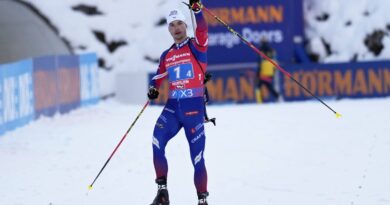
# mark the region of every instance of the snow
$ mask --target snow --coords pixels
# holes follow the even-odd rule
[[[109,72],[101,69],[99,73],[101,80],[101,95],[106,96],[116,92],[115,78],[122,73],[131,72],[131,73],[140,72],[142,73],[155,72],[158,66],[157,63],[144,59],[148,57],[153,60],[159,60],[161,53],[171,45],[173,41],[168,31],[167,25],[157,26],[158,22],[165,18],[169,11],[175,8],[181,9],[190,22],[190,13],[181,0],[162,0],[158,1],[146,0],[136,2],[125,0],[68,0],[64,1],[30,0],[23,0],[35,6],[59,30],[59,35],[69,41],[74,51],[78,54],[92,52],[97,53],[98,57],[104,60],[106,69],[110,70]],[[112,52],[110,52],[106,44],[99,41],[95,35],[94,31],[102,32],[105,36],[106,43],[125,41],[127,45],[122,45]],[[96,6],[103,15],[96,15],[90,16],[71,8],[80,5]],[[192,24],[188,24],[188,33],[190,37],[193,32]]]
[[[136,2],[125,0],[74,0],[58,1],[36,0],[24,0],[36,6],[59,30],[61,36],[70,41],[73,48],[78,53],[93,51],[106,61],[106,66],[117,70],[128,71],[155,71],[157,65],[150,61],[146,61],[145,56],[154,59],[159,59],[161,53],[172,44],[172,40],[165,25],[157,26],[158,22],[165,17],[169,10],[176,8],[187,11],[181,0],[145,0]],[[341,1],[329,0],[304,0],[305,31],[308,42],[308,49],[320,56],[320,62],[342,62],[349,61],[356,55],[357,61],[361,61],[390,59],[390,36],[386,27],[390,24],[390,16],[388,12],[390,1],[386,0],[345,0]],[[382,41],[386,50],[377,56],[373,55],[364,44],[365,37],[380,28],[387,34]],[[124,40],[128,44],[122,46],[112,53],[108,51],[107,46],[97,40],[92,31],[103,31],[107,42]],[[89,16],[77,11],[71,8],[81,4],[96,6],[104,15]],[[328,56],[324,50],[324,45],[317,42],[322,38],[330,45],[332,54]],[[329,19],[325,21],[317,21],[317,17],[328,13]],[[188,34],[192,33],[191,23],[188,29]],[[189,21],[189,12],[184,12]],[[346,22],[350,22],[351,26],[346,26]]]
[[[180,0],[163,0],[159,1],[149,0],[137,1],[137,2],[125,0],[74,0],[58,1],[36,0],[25,0],[38,8],[59,30],[61,36],[70,41],[73,49],[78,53],[82,53],[90,51],[97,52],[99,57],[103,58],[109,68],[113,67],[117,70],[138,71],[140,70],[155,71],[158,65],[149,61],[145,61],[145,55],[155,59],[159,59],[161,52],[172,44],[172,39],[168,32],[167,25],[157,26],[157,23],[167,15],[169,11],[174,8],[178,8],[184,11],[189,11]],[[125,40],[127,44],[110,53],[105,44],[99,42],[92,31],[100,31],[104,33],[107,42]],[[104,14],[101,15],[88,16],[81,12],[72,10],[73,7],[81,4],[95,7]],[[190,19],[189,12],[184,12],[188,19]],[[190,24],[188,28],[190,32],[192,28]],[[79,48],[84,46],[86,50]]]
[[[383,30],[386,34],[382,42],[385,48],[389,50],[390,44],[390,40],[389,31],[387,27],[390,23],[390,16],[387,8],[390,8],[390,1],[386,0],[344,0],[340,1],[330,0],[305,0],[304,8],[305,12],[305,19],[306,25],[305,32],[309,42],[308,48],[317,47],[312,51],[319,55],[321,62],[347,62],[354,58],[354,54],[358,57],[357,61],[389,60],[390,56],[388,51],[383,52],[378,56],[373,55],[364,44],[364,39],[376,30]],[[327,54],[322,52],[324,45],[318,45],[318,38],[322,38],[331,46],[332,54],[328,56]],[[316,18],[325,14],[329,15],[328,20],[322,21],[318,21]],[[351,25],[347,26],[348,21]]]
[[[278,205],[282,204],[301,205],[390,204],[390,165],[387,160],[390,155],[390,111],[388,107],[390,97],[381,99],[332,101],[327,103],[344,116],[340,119],[336,119],[333,113],[317,102],[269,104],[265,105],[230,105],[209,107],[209,116],[217,116],[217,126],[206,125],[207,142],[205,156],[209,177],[210,204],[259,204]],[[147,108],[124,142],[94,185],[93,190],[88,191],[88,187],[140,110],[142,106],[130,106],[119,104],[114,101],[106,101],[98,105],[71,112],[70,114],[41,119],[0,138],[0,204],[8,205],[41,204],[61,205],[84,204],[124,204],[150,204],[156,192],[152,159],[152,133],[155,121],[162,110],[160,106],[151,106]],[[169,144],[166,149],[170,168],[168,186],[171,198],[171,204],[196,204],[196,195],[192,179],[193,173],[187,142],[182,131]]]

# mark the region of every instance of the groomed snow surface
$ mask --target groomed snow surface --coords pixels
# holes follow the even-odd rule
[[[316,101],[300,103],[257,105],[230,105],[209,107],[209,115],[217,117],[217,126],[206,125],[207,144],[205,155],[209,177],[210,205],[260,204],[267,205],[371,205],[390,204],[390,165],[389,161],[390,151],[390,98],[381,99],[329,102],[327,103],[343,115],[342,119],[336,119],[333,113]],[[93,107],[78,110],[66,115],[42,119],[0,137],[0,205],[105,205],[109,204],[122,205],[149,205],[156,192],[152,159],[152,130],[162,107],[154,106],[148,107],[91,190],[86,189],[98,172],[140,110],[142,106],[127,106],[109,100]],[[167,155],[169,163],[169,187],[172,205],[186,205],[197,204],[188,145],[184,135],[181,131],[167,146]]]

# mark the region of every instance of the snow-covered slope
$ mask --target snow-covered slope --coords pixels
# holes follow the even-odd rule
[[[106,67],[129,71],[144,70],[155,71],[156,65],[152,60],[157,60],[162,51],[171,44],[172,40],[163,21],[168,11],[173,8],[180,8],[186,10],[181,0],[145,0],[139,1],[117,0],[75,0],[59,1],[37,0],[23,0],[34,5],[51,20],[54,25],[59,28],[60,35],[69,40],[76,52],[95,51],[105,62]],[[331,0],[304,0],[305,7],[306,34],[309,42],[308,49],[311,53],[319,55],[320,62],[333,62],[357,60],[357,61],[390,59],[390,39],[388,32],[390,21],[388,10],[390,6],[390,0],[345,0],[341,1]],[[372,35],[376,30],[378,45],[383,44],[384,48],[376,55],[368,49],[364,42],[368,35]]]
[[[209,115],[217,117],[217,126],[206,125],[207,139],[205,157],[209,174],[210,205],[260,204],[275,205],[383,205],[390,204],[390,166],[388,158],[390,154],[390,121],[389,98],[373,100],[353,101],[348,100],[328,103],[345,117],[336,120],[333,114],[317,102],[265,105],[252,105],[209,107]],[[141,108],[140,106],[125,106],[112,102],[106,102],[97,106],[75,111],[70,114],[52,119],[42,119],[0,138],[0,205],[105,205],[109,204],[122,205],[135,205],[150,204],[156,192],[152,159],[152,132],[154,124],[162,109],[161,107],[148,107],[95,184],[94,189],[88,193],[88,187]],[[196,204],[196,195],[193,183],[193,175],[187,142],[182,131],[167,146],[167,154],[169,162],[169,187],[172,205],[186,205]]]
[[[116,70],[125,70],[129,71],[144,70],[155,71],[157,64],[145,58],[159,59],[161,52],[173,43],[168,33],[166,24],[161,23],[164,19],[167,13],[173,8],[186,9],[180,0],[161,0],[157,1],[153,0],[132,1],[124,0],[74,0],[58,1],[36,0],[25,0],[39,9],[59,30],[61,36],[69,40],[76,52],[94,51],[105,61],[105,66],[109,68],[115,67]],[[187,14],[189,19],[189,12]]]
[[[309,41],[309,50],[319,56],[321,62],[340,62],[357,61],[380,60],[390,60],[390,38],[389,34],[390,28],[390,13],[387,11],[390,6],[390,1],[386,0],[305,0],[305,7],[306,34]]]

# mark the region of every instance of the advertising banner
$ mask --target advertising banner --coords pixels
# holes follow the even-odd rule
[[[210,100],[210,104],[217,103],[242,103],[255,102],[256,99],[254,93],[256,82],[256,69],[232,69],[234,70],[216,71],[211,72],[212,76],[212,80],[207,83],[207,87],[209,95]]]
[[[382,62],[350,63],[330,64],[307,64],[284,66],[286,70],[299,82],[314,94],[322,99],[363,98],[381,97],[390,96],[390,61],[384,61]],[[209,104],[228,103],[256,103],[255,89],[257,88],[256,69],[247,68],[245,69],[232,69],[211,71],[212,79],[207,84],[210,100]],[[282,101],[294,101],[311,100],[314,98],[304,90],[295,82],[277,70],[277,75],[274,80],[274,85],[281,95]],[[160,88],[160,97],[152,103],[159,104],[164,104],[168,98],[168,85],[165,81]],[[273,102],[277,100],[270,95],[269,91],[263,87],[261,91],[264,103]],[[149,75],[149,79],[153,78],[154,73]]]
[[[41,57],[33,59],[34,71],[34,76],[35,82],[34,87],[35,101],[35,105],[36,119],[43,115],[44,116],[53,116],[58,110],[58,88],[57,77],[58,79],[57,72],[57,62],[55,56],[48,56],[46,57]]]
[[[0,91],[0,118],[1,132],[5,132],[7,130],[12,130],[16,128],[24,125],[33,120],[35,115],[34,108],[34,96],[33,67],[32,60],[19,61],[19,62],[2,65],[0,67],[0,84],[1,82]]]
[[[66,113],[72,110],[77,108],[81,105],[80,96],[80,79],[79,60],[79,56],[71,56],[65,55],[63,56],[58,56],[57,59],[58,66],[57,73],[58,93],[59,99],[58,97],[59,109],[60,113]]]
[[[290,66],[287,68],[294,78],[300,82],[313,93],[319,97],[339,99],[342,98],[360,98],[381,97],[390,95],[390,61],[385,61],[381,62],[352,63],[332,64],[311,64]],[[281,86],[283,95],[285,101],[293,101],[311,99],[310,95],[303,90],[295,83],[287,77],[282,76]]]
[[[268,0],[256,1],[250,0],[230,1],[208,0],[205,4],[209,9],[250,42],[257,46],[262,38],[267,38],[270,44],[276,51],[279,61],[287,62],[291,62],[294,55],[294,37],[303,37],[303,9],[302,0]],[[253,51],[230,32],[216,20],[205,13],[209,23],[209,52],[208,54],[209,64],[225,64],[254,62],[259,58]]]
[[[24,60],[4,65],[0,65],[0,136],[8,131],[24,125],[33,120],[43,116],[51,117],[58,113],[66,113],[83,105],[84,106],[99,103],[99,85],[97,59],[96,54],[85,54],[80,56],[74,55],[52,56],[40,57],[29,60]]]
[[[85,55],[80,55],[79,59],[80,63],[80,76],[81,94],[80,92],[81,98],[81,105],[84,106],[91,105],[95,104],[99,102],[99,82],[97,58],[96,54],[83,54]]]

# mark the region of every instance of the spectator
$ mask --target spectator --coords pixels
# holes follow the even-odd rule
[[[261,91],[262,87],[265,86],[270,92],[274,97],[277,101],[279,98],[279,93],[275,90],[274,85],[275,70],[276,70],[275,66],[270,62],[265,59],[261,58],[258,61],[258,66],[257,79],[258,85],[256,89],[256,99],[258,103],[262,103],[264,99],[264,95]],[[270,46],[266,37],[263,37],[261,40],[259,49],[266,55],[272,59],[275,59],[276,53],[274,49]]]

